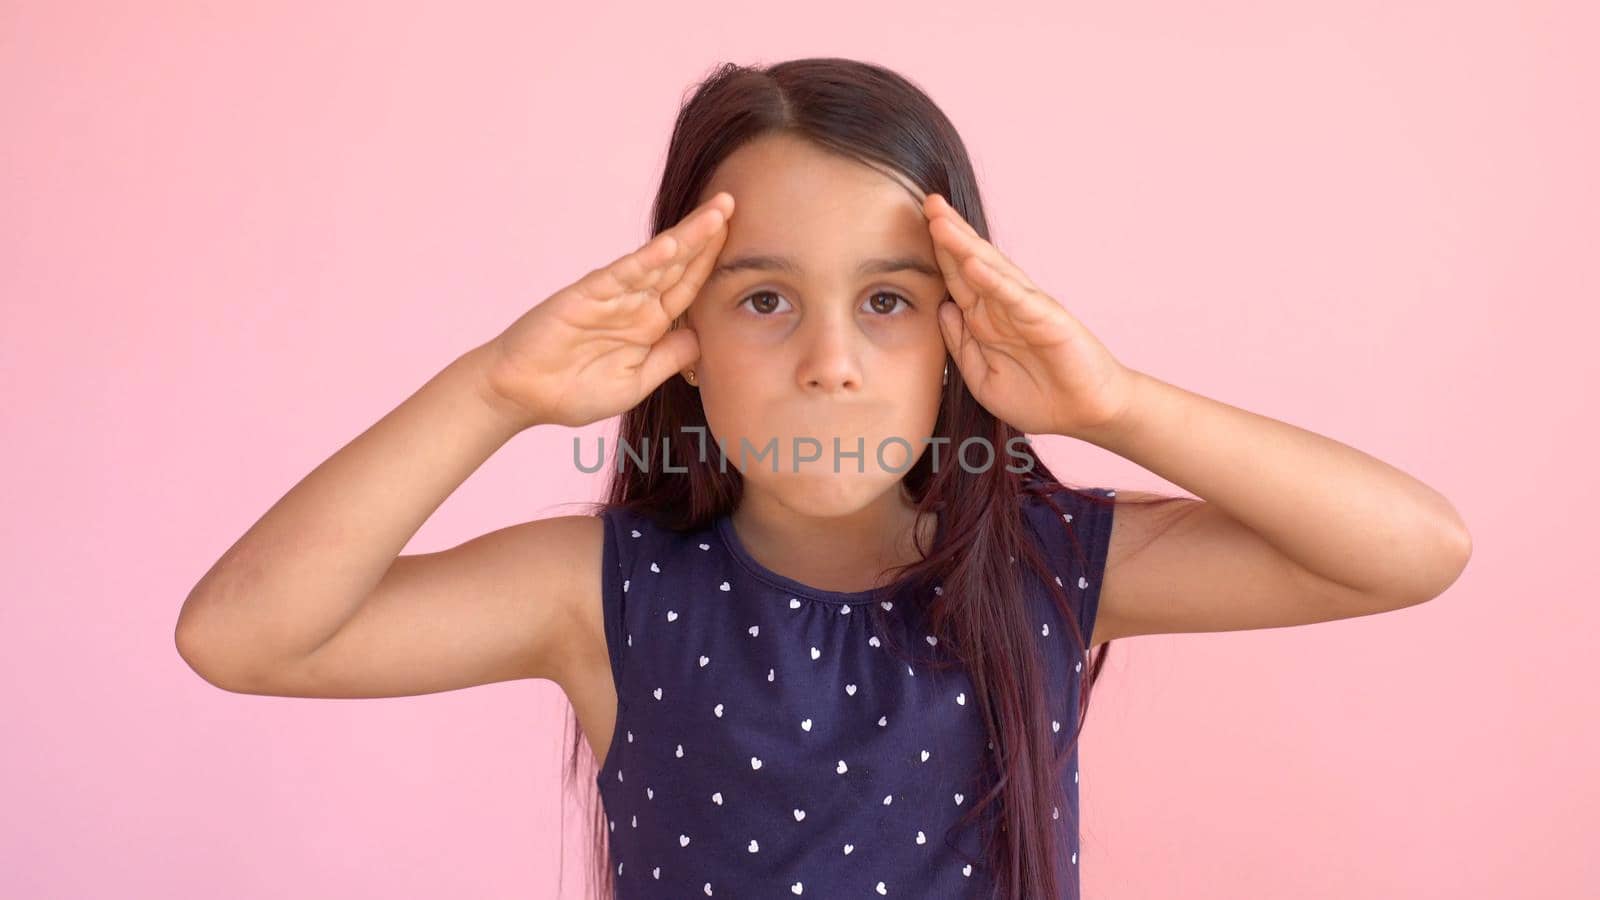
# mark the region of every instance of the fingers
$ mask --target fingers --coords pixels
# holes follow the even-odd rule
[[[993,306],[986,310],[985,323],[996,326],[1006,319],[1018,327],[1046,321],[1050,314],[1043,304],[1048,300],[1014,264],[971,228],[940,195],[930,193],[926,206],[930,212],[929,229],[934,241],[936,258],[945,274],[952,298],[965,316],[980,309],[979,299],[986,300]],[[984,340],[990,340],[994,335],[979,335]]]
[[[952,299],[963,310],[972,308],[977,300],[977,290],[961,273],[961,266],[955,255],[939,240],[934,240],[935,256]]]
[[[937,316],[947,348],[956,361],[963,381],[971,387],[975,387],[975,382],[981,380],[987,369],[980,343],[973,339],[966,327],[961,309],[955,303],[941,303],[938,309]]]
[[[722,232],[734,206],[732,196],[724,191],[715,195],[682,219],[679,223],[655,236],[638,249],[585,276],[574,286],[584,295],[597,300],[607,300],[632,292],[669,287],[676,282],[690,262],[694,260],[707,243]]]
[[[1008,275],[1029,290],[1036,290],[1036,286],[1030,281],[1022,270],[1006,257],[990,242],[981,237],[976,231],[941,194],[929,194],[925,204],[925,211],[929,217],[929,228],[937,243],[942,237],[952,248],[951,252],[960,258],[973,253],[988,263],[990,267]]]
[[[693,303],[707,280],[725,244],[729,231],[724,221],[701,243],[680,273],[663,282],[666,287],[660,298],[663,310],[668,319],[675,320]]]
[[[1046,314],[1040,304],[1043,298],[1038,292],[1026,290],[1011,277],[994,269],[981,257],[974,255],[966,258],[961,268],[964,278],[976,287],[984,297],[993,298],[1002,314],[1018,325],[1032,325],[1045,320]]]
[[[692,328],[671,329],[652,345],[640,367],[640,380],[646,392],[653,390],[673,375],[695,363],[700,355],[697,335]]]
[[[603,267],[591,271],[573,286],[587,298],[600,301],[609,300],[637,291],[647,289],[657,269],[678,252],[670,232],[661,232],[641,247]]]
[[[977,292],[975,287],[967,281],[961,273],[961,267],[955,252],[946,241],[939,239],[935,226],[939,219],[935,216],[929,219],[930,233],[934,236],[933,244],[936,261],[940,268],[952,299],[961,310],[971,309],[977,301]],[[934,195],[930,194],[924,208],[932,208]]]

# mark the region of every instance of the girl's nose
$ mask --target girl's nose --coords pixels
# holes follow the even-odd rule
[[[805,390],[829,393],[858,390],[861,386],[860,343],[863,338],[853,317],[848,313],[832,312],[816,316],[802,326],[803,333],[796,336],[806,344],[797,375],[800,387]]]

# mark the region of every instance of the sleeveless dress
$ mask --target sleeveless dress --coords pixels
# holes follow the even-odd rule
[[[906,599],[884,600],[884,588],[855,592],[819,590],[765,568],[745,550],[727,515],[698,531],[674,533],[633,510],[606,508],[603,560],[605,635],[619,702],[616,727],[596,779],[607,820],[610,864],[618,898],[989,897],[994,883],[981,858],[979,819],[957,826],[974,802],[979,764],[990,748],[972,683],[961,666],[938,671],[889,656],[883,638],[937,653]],[[1058,515],[1038,497],[1023,493],[1020,505],[1043,557],[1064,587],[1085,640],[1092,635],[1113,510],[1057,487],[1052,495],[1066,515]],[[1055,748],[1064,749],[1075,727],[1084,662],[1068,627],[1037,577],[1024,578],[1040,644]],[[1079,897],[1078,764],[1076,747],[1062,772],[1057,811],[1062,897]],[[1084,491],[1111,498],[1115,491],[1096,487]]]

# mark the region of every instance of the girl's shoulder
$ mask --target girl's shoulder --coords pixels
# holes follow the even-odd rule
[[[1029,483],[1024,489],[1020,505],[1028,527],[1041,550],[1043,560],[1055,582],[1065,594],[1085,641],[1091,644],[1107,562],[1116,503],[1116,489],[1101,487],[1077,487],[1041,481]]]
[[[1053,481],[1037,480],[1024,483],[1019,504],[1030,525],[1037,529],[1046,544],[1053,547],[1065,540],[1071,546],[1082,546],[1085,551],[1095,549],[1094,544],[1103,544],[1109,537],[1110,527],[1116,506],[1116,489],[1103,487],[1076,487]]]

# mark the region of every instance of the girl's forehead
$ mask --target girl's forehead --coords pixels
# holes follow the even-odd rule
[[[745,201],[735,194],[735,210],[727,224],[728,234],[720,255],[725,258],[747,253],[775,254],[790,253],[831,258],[864,254],[932,252],[932,241],[927,220],[911,199],[895,185],[866,192],[803,193],[790,196],[779,193],[746,195]]]
[[[734,196],[735,211],[730,224],[736,223],[744,212],[750,220],[766,215],[791,216],[798,210],[811,210],[813,215],[856,216],[875,209],[909,211],[921,220],[925,193],[900,171],[823,149],[807,141],[790,136],[770,136],[757,139],[733,152],[721,163],[701,191],[700,203],[724,189]]]

